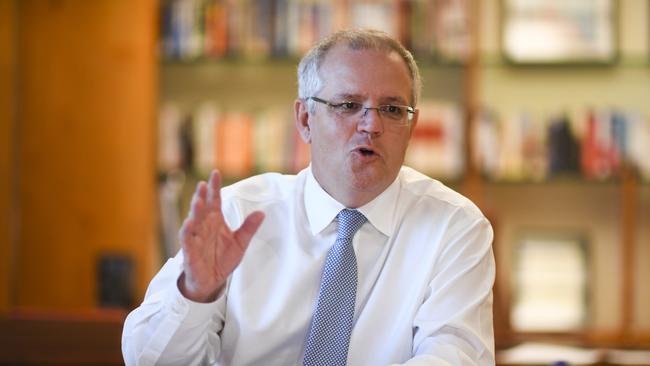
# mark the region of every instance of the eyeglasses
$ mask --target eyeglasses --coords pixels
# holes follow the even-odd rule
[[[344,101],[336,103],[312,96],[308,98],[316,102],[324,104],[334,111],[337,116],[346,119],[359,116],[360,112],[363,111],[362,116],[366,116],[369,110],[373,109],[377,111],[382,119],[396,125],[406,125],[412,120],[415,110],[413,107],[401,105],[380,105],[376,107],[364,107],[362,103],[351,101]]]

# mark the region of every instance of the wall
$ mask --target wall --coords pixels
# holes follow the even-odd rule
[[[14,283],[17,291],[13,307],[60,309],[92,308],[97,305],[97,258],[104,253],[117,253],[131,256],[135,262],[136,294],[143,294],[146,285],[159,266],[156,236],[155,153],[155,132],[157,4],[155,0],[132,2],[127,0],[75,1],[32,1],[17,1],[19,48],[17,130],[14,142],[16,166],[11,170],[16,182],[17,246]]]

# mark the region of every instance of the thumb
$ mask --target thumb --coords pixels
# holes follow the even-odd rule
[[[245,220],[241,226],[238,230],[234,232],[234,236],[237,241],[243,248],[247,247],[250,241],[261,225],[265,217],[264,213],[260,211],[255,211],[250,214]]]

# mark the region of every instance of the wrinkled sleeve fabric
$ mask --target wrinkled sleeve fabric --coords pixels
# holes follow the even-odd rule
[[[180,292],[177,283],[183,268],[183,253],[181,249],[174,258],[169,259],[151,281],[141,305],[130,313],[126,318],[122,336],[122,352],[126,366],[139,365],[205,365],[215,363],[221,353],[221,332],[223,328],[226,310],[227,293],[230,282],[230,278],[215,301],[210,303],[198,303],[185,298]],[[222,210],[227,224],[231,227],[237,227],[241,221],[241,216],[222,189]]]
[[[440,254],[422,303],[416,314],[414,321],[413,358],[402,364],[406,366],[449,365],[460,366],[470,365],[491,366],[495,365],[492,307],[492,291],[495,275],[495,263],[492,249],[493,233],[491,225],[484,217],[469,223],[464,220],[459,220],[447,231],[446,238],[447,243]]]
[[[182,270],[182,251],[168,261],[150,283],[143,302],[140,306],[129,314],[125,322],[122,338],[122,349],[125,365],[200,365],[213,363],[220,353],[220,342],[219,333],[223,327],[225,308],[225,297],[222,293],[214,303],[197,303],[185,298],[178,289],[177,280]]]

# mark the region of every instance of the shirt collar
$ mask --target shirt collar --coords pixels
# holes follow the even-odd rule
[[[345,206],[329,195],[320,185],[316,180],[310,166],[308,170],[305,184],[304,197],[305,206],[310,228],[313,235],[320,233],[323,230],[334,220],[336,216]],[[399,194],[400,181],[398,177],[393,183],[378,196],[358,209],[376,229],[386,236],[390,237],[394,230],[393,219]]]

